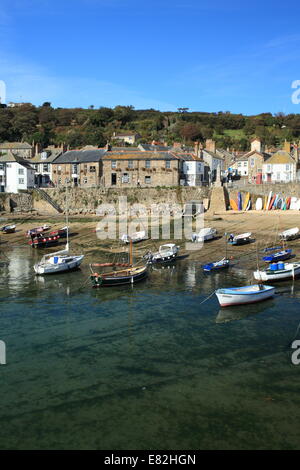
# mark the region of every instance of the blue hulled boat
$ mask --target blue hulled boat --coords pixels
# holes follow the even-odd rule
[[[266,262],[274,262],[286,260],[290,258],[291,258],[292,250],[293,249],[286,249],[279,252],[263,257],[263,260]]]
[[[217,271],[228,268],[230,264],[230,261],[227,259],[223,258],[223,259],[217,262],[209,263],[203,265],[203,270],[206,272]]]

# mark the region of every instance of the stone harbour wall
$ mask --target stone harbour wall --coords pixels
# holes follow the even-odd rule
[[[189,201],[202,201],[209,198],[210,192],[207,187],[179,187],[172,188],[130,188],[126,189],[120,188],[110,188],[106,189],[92,188],[68,188],[68,202],[70,215],[81,214],[96,214],[96,210],[103,204],[110,204],[118,207],[119,201],[119,197],[127,197],[127,205],[138,204],[143,204],[148,208],[153,204],[168,204],[172,209],[172,205],[183,204]],[[46,190],[47,194],[64,210],[66,209],[66,192],[65,188],[52,188]]]

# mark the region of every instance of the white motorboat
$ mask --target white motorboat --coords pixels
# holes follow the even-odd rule
[[[262,301],[267,299],[273,296],[275,292],[275,288],[274,287],[261,284],[247,286],[218,289],[215,293],[222,308],[223,307],[237,305],[248,304]]]
[[[15,233],[16,229],[16,225],[7,225],[3,227],[2,227],[1,231],[6,234]]]
[[[34,265],[34,270],[38,275],[53,274],[78,269],[84,258],[84,255],[70,255],[68,249],[61,251],[49,254],[44,255],[40,262]]]
[[[132,243],[136,243],[147,239],[148,238],[145,231],[139,231],[134,233],[131,236],[127,234],[123,234],[120,240],[124,243],[127,244],[129,244],[131,239]]]
[[[289,229],[280,233],[279,234],[279,238],[284,241],[292,240],[298,238],[300,235],[298,226],[293,228]]]
[[[231,234],[228,240],[228,243],[232,245],[241,245],[246,244],[251,242],[251,235],[253,235],[249,232],[247,233],[245,233],[234,236],[235,235]]]
[[[191,238],[193,242],[203,242],[216,238],[217,234],[217,230],[213,228],[203,228],[197,233],[193,233]]]
[[[263,270],[257,270],[253,272],[254,278],[260,281],[272,281],[290,279],[294,278],[300,275],[300,263],[285,263],[274,263],[270,264],[268,268]]]
[[[160,246],[158,252],[152,253],[151,251],[147,253],[144,255],[144,259],[146,259],[148,264],[152,264],[165,262],[169,262],[175,260],[178,254],[179,250],[180,247],[174,244],[167,244]]]

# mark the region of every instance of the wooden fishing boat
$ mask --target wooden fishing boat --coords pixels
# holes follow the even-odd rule
[[[213,228],[203,228],[197,233],[193,233],[191,238],[193,242],[203,242],[216,238],[217,234],[217,230]]]
[[[6,234],[15,233],[16,229],[16,225],[7,225],[3,227],[2,227],[1,231]]]
[[[133,266],[132,259],[132,241],[130,241],[129,263],[98,263],[90,264],[91,275],[90,277],[92,284],[94,288],[101,287],[109,287],[132,284],[143,280],[147,277],[148,273],[148,269],[147,265],[141,266]],[[99,267],[106,268],[114,268],[108,272],[99,273],[94,270]]]
[[[295,239],[299,238],[300,234],[298,226],[293,228],[289,229],[280,233],[279,234],[279,238],[284,241],[292,240]]]
[[[230,262],[228,259],[224,258],[223,259],[217,262],[212,263],[208,263],[204,265],[203,266],[203,271],[205,272],[218,271],[229,268],[230,264]]]
[[[261,284],[256,284],[258,285],[253,285],[241,287],[235,287],[219,289],[215,291],[215,293],[222,308],[223,307],[255,303],[265,300],[273,296],[275,292],[275,288],[274,287]]]
[[[103,266],[100,264],[91,264],[92,271],[92,275],[90,277],[92,281],[93,287],[107,287],[118,286],[122,285],[131,284],[144,280],[147,276],[147,266],[143,266],[139,267],[138,266],[134,267],[130,265],[125,269],[112,271],[107,273],[103,273],[99,274],[94,271],[94,267],[98,267]],[[113,267],[119,267],[116,263]]]
[[[46,234],[38,233],[36,234],[31,236],[31,240],[28,243],[34,248],[46,248],[52,246],[54,246],[58,244],[60,238],[57,234],[57,236],[50,236]]]
[[[230,236],[228,240],[228,243],[232,245],[242,245],[250,243],[252,241],[251,236],[253,234],[249,233],[245,233],[235,236],[232,233]]]
[[[143,257],[147,262],[147,264],[151,264],[164,263],[168,262],[175,261],[178,255],[180,247],[174,244],[167,244],[160,246],[158,251],[153,253],[150,251],[143,256]]]
[[[292,257],[292,249],[284,249],[284,250],[271,254],[267,256],[263,257],[263,261],[270,263],[280,261],[286,260]]]
[[[300,263],[274,263],[270,264],[268,268],[263,270],[257,270],[253,272],[254,278],[260,281],[277,281],[288,279],[292,279],[300,275]]]
[[[26,232],[26,236],[29,237],[32,235],[34,235],[44,233],[49,231],[51,227],[51,226],[45,224],[45,225],[31,229]]]

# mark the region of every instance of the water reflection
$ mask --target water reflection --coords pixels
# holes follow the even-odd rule
[[[220,286],[242,285],[247,281],[232,270],[204,275],[199,261],[181,260],[173,265],[152,267],[149,271],[149,278],[133,286],[93,289],[90,284],[88,265],[83,265],[80,271],[52,276],[35,276],[32,266],[40,255],[25,249],[18,249],[9,255],[12,268],[4,267],[0,270],[2,302],[0,320],[1,339],[7,340],[8,366],[1,369],[0,448],[91,448],[96,449],[199,448],[245,448],[259,446],[276,448],[287,440],[287,432],[279,432],[279,426],[284,418],[294,448],[298,445],[300,411],[297,397],[300,379],[297,369],[292,369],[283,349],[294,335],[299,322],[299,309],[300,283],[278,287],[280,294],[265,302],[250,306],[221,309],[213,292]],[[275,406],[265,403],[262,397],[276,394]],[[227,325],[218,325],[234,320],[241,320]],[[235,432],[228,428],[229,418]],[[288,402],[290,413],[285,412]]]
[[[268,310],[275,306],[275,302],[272,298],[263,302],[251,305],[238,306],[234,307],[228,307],[220,309],[217,316],[215,320],[216,323],[224,323],[244,319],[252,315],[256,315]]]

